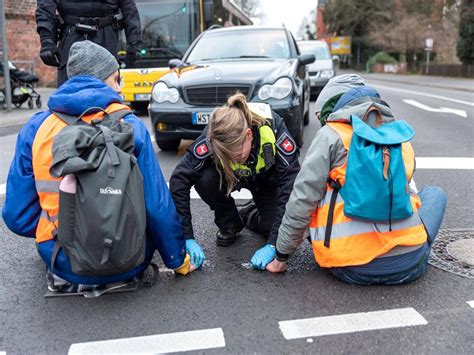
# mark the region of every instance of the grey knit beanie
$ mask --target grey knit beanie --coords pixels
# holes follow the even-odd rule
[[[328,82],[323,89],[319,95],[315,103],[315,112],[320,112],[325,103],[330,99],[335,96],[339,94],[344,93],[348,91],[353,88],[358,87],[364,86],[364,79],[360,76],[356,74],[344,74],[332,78]]]
[[[68,78],[80,75],[88,75],[93,76],[103,81],[113,73],[120,68],[115,57],[106,49],[88,40],[73,43],[70,49],[67,65],[67,70]]]

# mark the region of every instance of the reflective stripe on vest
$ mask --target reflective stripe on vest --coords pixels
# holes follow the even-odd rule
[[[313,250],[317,263],[323,267],[338,267],[363,265],[368,263],[376,258],[404,254],[419,248],[427,241],[427,235],[417,210],[421,205],[419,197],[413,194],[410,199],[414,212],[412,216],[406,219],[392,222],[392,231],[389,230],[389,223],[373,223],[352,219],[344,215],[344,201],[341,195],[337,195],[336,203],[334,209],[330,248],[324,247],[324,241],[331,197],[335,191],[327,184],[327,192],[312,215],[309,226]],[[346,149],[349,150],[352,134],[352,126],[344,123],[328,123],[339,135]],[[414,169],[414,163],[415,159],[413,149],[409,143],[404,143],[402,152],[407,175],[407,179],[411,179]],[[347,164],[347,159],[343,165],[331,170],[329,176],[334,180],[338,180],[343,185],[345,181],[345,176]]]
[[[50,174],[49,170],[52,163],[52,150],[54,138],[67,124],[52,113],[42,124],[36,133],[32,148],[32,154],[33,172],[35,179],[35,184],[42,211],[39,220],[36,230],[36,242],[42,242],[53,239],[57,230],[58,224],[59,200],[59,186],[62,178],[55,178]],[[107,107],[105,111],[109,113],[129,108],[122,104],[114,103]],[[82,120],[89,123],[94,119],[99,119],[103,116],[102,112],[92,114],[82,117]]]
[[[271,127],[267,125],[263,125],[258,128],[260,139],[260,143],[255,170],[257,174],[266,169],[263,151],[263,146],[268,143],[272,144],[273,155],[276,156],[276,145],[275,147],[276,140],[275,136]],[[230,166],[234,172],[239,171],[237,170],[248,172],[243,175],[251,175],[252,171],[247,165],[243,164],[235,164],[230,161]]]

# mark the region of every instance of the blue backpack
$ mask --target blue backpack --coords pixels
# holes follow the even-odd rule
[[[344,214],[350,218],[363,220],[371,222],[383,222],[391,224],[392,220],[406,219],[413,214],[404,162],[402,154],[402,143],[410,141],[416,132],[404,120],[398,120],[382,124],[376,128],[371,127],[353,114],[351,117],[353,132],[348,156],[345,182],[341,189],[340,193],[344,200]]]

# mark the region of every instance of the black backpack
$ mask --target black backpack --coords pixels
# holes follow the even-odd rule
[[[146,211],[142,176],[133,152],[134,148],[133,127],[121,119],[131,111],[126,108],[109,114],[105,113],[103,119],[94,120],[89,124],[80,119],[92,109],[89,109],[77,118],[60,113],[54,113],[68,125],[55,136],[53,144],[53,160],[50,170],[51,175],[57,177],[74,174],[77,182],[76,193],[59,192],[59,226],[51,263],[51,272],[60,247],[70,259],[72,271],[77,274],[87,276],[109,276],[127,272],[143,263],[145,256],[146,232]]]

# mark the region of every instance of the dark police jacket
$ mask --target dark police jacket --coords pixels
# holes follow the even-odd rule
[[[78,32],[74,25],[78,18],[90,19],[91,18],[102,18],[115,15],[121,10],[123,17],[122,21],[128,44],[141,43],[141,28],[139,14],[134,0],[105,0],[99,1],[77,0],[37,0],[36,16],[37,32],[39,33],[41,41],[50,40],[58,44],[62,59],[61,66],[65,66],[67,59],[70,46],[74,43],[85,38],[83,33]],[[99,28],[99,32],[94,36],[88,36],[88,39],[106,48],[116,57],[118,50],[118,32],[112,28],[112,25],[107,27]],[[57,11],[65,23],[61,25],[56,13]],[[62,33],[58,38],[58,29]],[[86,20],[81,22],[88,24]]]
[[[285,207],[293,187],[294,181],[300,169],[299,158],[299,149],[288,131],[282,118],[272,111],[273,121],[272,126],[276,141],[276,154],[273,165],[268,169],[258,174],[254,172],[250,177],[239,178],[236,189],[249,188],[258,194],[259,186],[265,187],[266,192],[269,187],[274,187],[279,194],[276,214],[269,237],[268,243],[275,245],[280,224],[285,211]],[[204,170],[208,168],[215,168],[211,146],[208,141],[208,132],[206,128],[201,135],[187,150],[183,158],[175,168],[170,179],[170,190],[176,207],[183,220],[184,235],[187,239],[194,238],[190,207],[190,190],[200,178]],[[253,129],[254,137],[249,158],[245,165],[250,166],[255,165],[256,158],[258,153],[260,144],[258,130]]]

